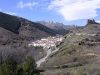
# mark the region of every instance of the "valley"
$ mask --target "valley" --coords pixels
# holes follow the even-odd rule
[[[100,0],[0,0],[0,75],[100,75]]]
[[[30,48],[30,46],[37,47],[43,47],[43,48],[46,52],[46,56],[45,56],[37,61],[36,60],[37,67],[41,67],[40,66],[44,61],[45,63],[47,59],[48,61],[48,57],[54,53],[56,53],[59,49],[55,46],[58,45],[63,41],[63,37],[60,35],[58,35],[54,37],[49,36],[51,37],[43,38],[41,39],[33,42],[29,44],[28,44]]]
[[[46,75],[99,75],[100,73],[100,24],[96,22],[94,21],[96,20],[87,20],[87,22],[85,26],[66,26],[60,23],[55,23],[41,22],[33,22],[26,19],[20,17],[14,16],[4,13],[0,12],[0,66],[0,73],[2,72],[3,75],[6,73],[4,69],[6,68],[9,70],[9,66],[5,66],[10,64],[10,65],[14,64],[12,67],[16,66],[14,72],[9,73],[11,71],[9,71],[8,70],[6,75],[9,74],[7,73],[14,75],[16,72],[20,75],[26,75],[20,73],[27,73],[27,68],[29,75],[31,70],[37,73],[36,75]],[[7,57],[11,57],[11,59],[9,59],[11,63],[8,63],[8,61],[5,61],[9,58]],[[12,58],[14,59],[13,62],[11,62]],[[51,27],[49,26],[52,25]],[[26,60],[27,58],[27,62]]]

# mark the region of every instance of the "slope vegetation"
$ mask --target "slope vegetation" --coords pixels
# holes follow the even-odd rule
[[[100,24],[95,22],[92,20],[91,20],[92,22],[87,23],[87,25],[85,27],[81,28],[79,28],[73,31],[73,32],[66,35],[63,37],[65,38],[62,43],[58,46],[59,50],[56,54],[50,56],[48,60],[40,67],[43,67],[46,71],[42,74],[45,75],[99,75],[100,73]]]

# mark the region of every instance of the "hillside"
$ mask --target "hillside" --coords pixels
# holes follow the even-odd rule
[[[34,33],[36,33],[36,31],[34,30],[37,30],[37,33],[38,34],[41,32],[42,36],[44,34],[45,37],[48,33],[48,35],[53,35],[58,34],[51,29],[41,24],[27,20],[23,18],[15,16],[13,16],[0,12],[0,27],[2,27],[15,33],[19,33],[20,34],[24,29],[24,31],[29,30],[26,32],[30,31],[35,32],[33,33],[31,35],[33,34],[35,35],[34,36],[37,34],[34,34]],[[24,36],[26,34],[25,32]],[[34,29],[33,30],[33,28],[34,28]],[[39,31],[40,31],[40,32],[39,33]],[[45,34],[46,34],[46,35],[45,36]],[[40,37],[40,36],[39,35],[39,37]]]
[[[29,55],[33,55],[32,56],[35,60],[39,59],[45,55],[45,51],[40,47],[35,48],[31,47],[28,47],[28,43],[35,40],[39,39],[43,37],[53,36],[57,34],[58,33],[53,30],[41,24],[33,22],[23,18],[15,16],[10,15],[0,12],[0,62],[2,62],[5,58],[9,56],[13,56],[16,60],[18,60],[19,63],[20,61],[20,59],[24,58]],[[39,54],[39,52],[42,52],[42,54]]]
[[[46,71],[43,73],[41,74],[46,75],[99,75],[100,73],[100,24],[95,22],[92,21],[94,20],[90,20],[94,23],[87,22],[87,25],[84,27],[83,28],[79,28],[68,34],[64,36],[64,39],[62,43],[59,43],[61,44],[57,46],[59,49],[59,51],[54,54],[50,56],[49,57],[41,66],[42,69],[43,67]]]

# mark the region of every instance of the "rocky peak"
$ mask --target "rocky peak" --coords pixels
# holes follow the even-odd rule
[[[88,19],[87,21],[87,25],[90,24],[99,24],[93,19]]]

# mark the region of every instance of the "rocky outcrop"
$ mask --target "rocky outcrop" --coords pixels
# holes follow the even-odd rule
[[[56,32],[58,32],[58,34],[62,35],[66,34],[70,32],[69,30],[70,28],[74,28],[74,26],[69,25],[65,25],[62,23],[55,22],[51,21],[48,22],[44,21],[38,21],[38,23],[42,24],[47,27],[54,30]]]
[[[87,24],[99,24],[93,19],[88,19],[87,22]]]

